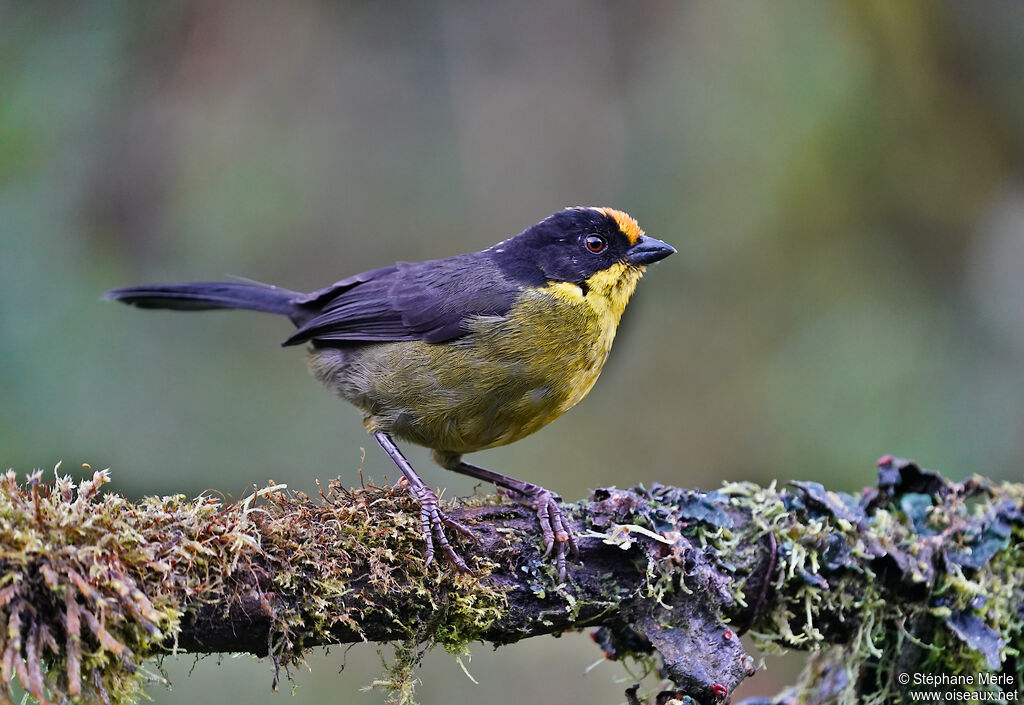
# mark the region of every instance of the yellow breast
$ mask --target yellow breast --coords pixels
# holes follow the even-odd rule
[[[589,392],[598,378],[609,353],[623,312],[643,272],[643,268],[617,263],[611,267],[596,273],[588,279],[583,287],[576,284],[564,282],[553,283],[541,290],[542,294],[553,297],[578,309],[587,320],[583,331],[588,347],[585,364],[565,370],[570,377],[569,392],[558,408],[559,415],[579,403]]]

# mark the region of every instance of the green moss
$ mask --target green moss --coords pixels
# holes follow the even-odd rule
[[[259,599],[270,624],[270,651],[276,665],[298,663],[309,646],[332,641],[332,630],[357,630],[365,620],[394,615],[387,595],[419,595],[424,606],[418,618],[394,622],[396,636],[406,641],[399,667],[403,677],[393,679],[397,693],[408,692],[413,655],[435,644],[460,654],[493,623],[505,605],[504,595],[485,581],[490,565],[478,563],[474,577],[424,565],[415,508],[403,490],[372,487],[351,492],[333,484],[318,504],[273,484],[230,506],[211,496],[147,498],[134,505],[118,495],[99,492],[110,476],[102,470],[76,486],[69,477],[57,476],[51,485],[43,482],[38,471],[22,486],[11,471],[0,477],[0,556],[4,569],[0,586],[0,688],[11,699],[18,684],[38,700],[127,703],[138,700],[147,681],[156,678],[141,667],[146,660],[174,649],[176,636],[190,605],[237,603],[252,596],[253,577],[258,575]]]

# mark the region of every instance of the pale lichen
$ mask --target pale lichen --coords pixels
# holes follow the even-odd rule
[[[815,483],[795,482],[785,489],[733,482],[711,493],[657,486],[630,490],[644,498],[626,524],[611,525],[601,536],[607,542],[623,548],[639,543],[645,546],[642,590],[657,606],[655,628],[603,629],[596,637],[610,659],[633,658],[645,665],[660,632],[679,631],[685,606],[695,601],[705,605],[697,620],[718,620],[723,634],[748,631],[759,650],[776,653],[794,649],[815,652],[797,685],[780,696],[778,703],[901,703],[906,696],[896,676],[906,672],[974,676],[972,690],[996,692],[1008,683],[1020,688],[1024,668],[1024,484],[992,484],[978,477],[956,484],[911,462],[887,456],[880,461],[880,485],[858,497],[829,491]],[[683,651],[674,662],[663,652],[663,671],[675,668],[674,685],[697,684],[703,663],[723,646],[721,640],[696,661]],[[716,701],[727,697],[728,689],[713,688]]]
[[[979,683],[978,674],[1000,674],[1019,688],[1024,672],[1020,655],[1024,640],[1024,484],[992,484],[977,477],[955,484],[910,462],[887,457],[880,460],[881,486],[858,499],[826,490],[812,483],[794,483],[796,488],[767,498],[765,490],[743,485],[725,491],[755,519],[746,526],[772,532],[778,544],[773,601],[757,616],[751,632],[759,649],[775,652],[791,648],[820,652],[810,661],[797,686],[783,694],[790,703],[897,703],[906,697],[897,677],[902,673],[972,675],[974,683],[965,690],[999,691],[999,682]],[[755,540],[756,532],[737,539],[742,544]],[[736,551],[736,542],[724,550]]]

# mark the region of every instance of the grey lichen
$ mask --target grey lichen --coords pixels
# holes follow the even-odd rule
[[[1019,689],[1024,673],[1024,553],[1024,485],[1008,483],[993,484],[976,477],[956,484],[911,462],[887,456],[879,461],[879,485],[859,498],[827,491],[814,483],[793,483],[794,490],[767,497],[764,489],[735,487],[731,495],[744,499],[755,525],[770,529],[778,543],[772,602],[756,616],[752,633],[761,650],[796,648],[819,652],[809,663],[798,685],[778,698],[787,703],[896,703],[905,700],[906,690],[897,677],[901,674],[972,675],[975,682],[967,690],[996,691],[1009,682]],[[1001,677],[983,678],[989,683],[979,683],[978,673]]]
[[[629,630],[605,628],[598,638],[609,657],[645,660],[655,647],[677,696],[692,703],[727,699],[742,672],[742,651],[730,637],[749,630],[758,648],[769,653],[795,649],[816,652],[798,684],[779,696],[776,702],[818,704],[899,703],[906,694],[896,677],[901,673],[974,675],[974,690],[997,691],[1008,683],[1019,689],[1024,675],[1024,484],[991,484],[977,477],[957,484],[911,462],[887,457],[879,460],[879,485],[859,497],[828,491],[817,483],[795,482],[785,489],[736,482],[709,493],[660,486],[634,489],[645,501],[634,504],[633,527],[613,526],[605,541],[642,543],[646,548],[645,589],[660,608],[636,619]]]

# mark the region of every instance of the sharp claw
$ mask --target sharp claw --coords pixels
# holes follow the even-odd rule
[[[567,548],[575,558],[579,555],[577,543],[571,529],[565,519],[555,495],[541,487],[533,486],[532,490],[522,492],[514,490],[508,491],[509,496],[516,501],[532,508],[535,512],[541,528],[544,551],[541,557],[546,558],[554,552],[560,582],[564,580],[567,572],[566,559]]]
[[[425,562],[424,567],[428,567],[433,562],[435,555],[434,540],[439,544],[450,562],[461,572],[472,573],[470,569],[450,544],[444,530],[445,525],[462,534],[472,538],[475,542],[476,538],[470,529],[446,516],[438,507],[437,496],[427,488],[409,485],[410,494],[420,505],[420,528],[425,544],[424,554]]]
[[[572,533],[569,533],[568,538],[568,542],[573,558],[579,558],[579,554],[580,556],[578,545]]]
[[[471,539],[475,543],[479,542],[477,536],[466,526],[452,519],[441,513],[441,518],[444,524],[450,528]]]

